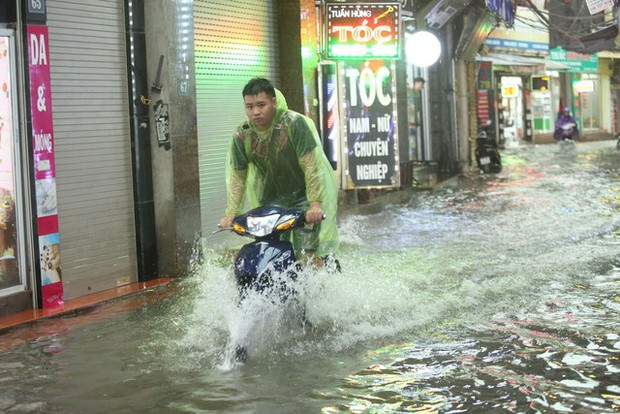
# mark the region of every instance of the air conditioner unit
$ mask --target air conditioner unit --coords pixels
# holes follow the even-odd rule
[[[448,21],[471,3],[471,0],[440,0],[425,16],[425,21],[428,28],[436,30],[441,29]]]

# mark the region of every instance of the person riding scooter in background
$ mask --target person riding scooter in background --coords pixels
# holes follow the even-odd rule
[[[577,123],[573,116],[571,115],[569,107],[565,107],[563,111],[558,118],[555,125],[554,138],[559,141],[562,141],[566,139],[576,140],[578,137],[578,130]]]

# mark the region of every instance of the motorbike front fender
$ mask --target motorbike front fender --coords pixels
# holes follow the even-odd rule
[[[295,252],[290,242],[278,241],[255,241],[244,245],[237,254],[234,264],[235,275],[239,286],[245,287],[262,283],[269,283],[262,278],[263,274],[268,273],[272,270],[278,272],[284,271],[296,261]]]

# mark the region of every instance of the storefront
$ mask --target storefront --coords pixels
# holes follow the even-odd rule
[[[58,222],[62,260],[62,279],[65,300],[137,281],[136,246],[130,127],[124,2],[87,0],[77,2],[66,0],[47,0],[47,24],[49,32],[50,68],[57,184]]]
[[[372,188],[391,188],[400,186],[400,163],[397,78],[397,62],[401,57],[401,4],[392,2],[378,3],[327,3],[323,4],[321,20],[323,32],[319,66],[321,70],[320,82],[322,106],[322,137],[328,157],[337,170],[341,189],[348,190]],[[400,90],[404,97],[406,91]]]
[[[130,129],[124,9],[124,2],[50,0],[33,2],[15,1],[0,33],[0,209],[0,314],[12,313],[23,309],[61,305],[65,300],[124,285],[138,280],[137,267]]]
[[[19,118],[19,86],[17,82],[17,70],[19,60],[15,32],[6,28],[0,30],[0,194],[0,301],[7,296],[19,294],[27,291],[29,286],[26,270],[26,237],[27,231],[24,219],[27,211],[24,196],[23,160],[21,154],[20,138],[21,132]]]
[[[563,66],[546,61],[549,51],[549,34],[539,17],[530,7],[517,6],[514,26],[509,28],[501,27],[493,29],[485,41],[488,54],[478,57],[479,62],[492,71],[492,82],[489,86],[490,116],[494,126],[495,134],[500,145],[516,145],[520,140],[531,141],[537,133],[548,133],[552,127],[552,86],[549,80],[544,87],[540,87],[535,80],[543,78],[549,79],[547,71]],[[535,0],[537,7],[541,9],[543,5],[540,0]]]
[[[509,124],[503,126],[503,131],[519,139],[529,140],[527,135],[536,142],[552,142],[556,121],[563,108],[569,107],[585,139],[589,136],[605,136],[613,131],[613,111],[610,81],[611,73],[605,73],[605,66],[600,67],[598,55],[587,55],[565,50],[559,47],[549,50],[549,33],[532,10],[520,6],[516,8],[519,18],[512,29],[494,28],[485,42],[488,53],[478,57],[479,62],[491,62],[495,82],[490,97],[495,115],[499,140],[502,144],[499,121],[499,110],[504,109],[504,119]],[[536,1],[540,13],[546,14],[543,2]]]

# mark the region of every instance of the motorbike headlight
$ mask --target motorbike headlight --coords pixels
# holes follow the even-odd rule
[[[234,223],[233,226],[234,231],[239,234],[241,235],[245,233],[246,232],[245,228],[240,225],[236,223]]]
[[[295,220],[295,218],[292,218],[278,225],[276,229],[280,231],[287,230],[294,224]]]
[[[247,220],[248,232],[254,236],[258,237],[262,237],[270,234],[273,230],[280,216],[279,214],[273,214],[268,216],[258,217],[248,217]]]

